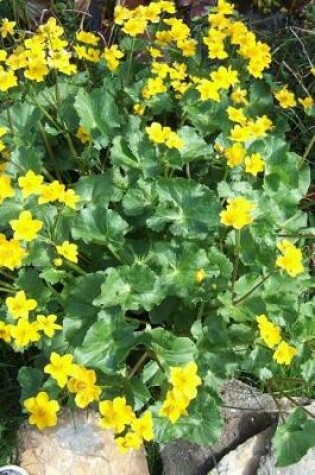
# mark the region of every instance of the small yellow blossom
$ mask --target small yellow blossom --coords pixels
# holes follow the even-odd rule
[[[6,238],[3,234],[0,234],[0,266],[6,267],[12,270],[21,266],[23,258],[25,257],[26,253],[25,249],[20,245],[20,242],[14,239],[8,240]]]
[[[264,161],[259,153],[255,153],[250,156],[251,157],[246,157],[245,160],[245,168],[246,172],[252,174],[253,176],[257,176],[257,174],[263,171],[264,171],[265,166],[265,162]]]
[[[285,109],[295,107],[297,104],[293,93],[289,91],[287,86],[284,86],[284,87],[274,94],[281,107]]]
[[[17,86],[18,82],[16,75],[15,75],[13,70],[10,70],[6,71],[1,65],[0,67],[0,91],[5,92],[14,87]]]
[[[59,200],[62,204],[63,203],[70,208],[75,210],[76,208],[77,203],[80,201],[80,196],[76,194],[74,190],[73,189],[69,189],[65,191],[64,192],[59,198]]]
[[[206,274],[204,270],[205,269],[199,269],[195,274],[195,281],[197,284],[201,284],[205,279],[206,278]]]
[[[217,102],[221,101],[220,100],[220,96],[218,91],[219,87],[217,83],[213,81],[205,79],[201,79],[200,83],[196,86],[196,88],[199,92],[201,101],[206,101],[211,100]]]
[[[50,363],[44,367],[44,373],[51,375],[52,378],[56,380],[57,383],[60,388],[64,388],[66,386],[74,368],[73,359],[73,355],[67,354],[62,356],[55,352],[52,352],[50,356]]]
[[[228,199],[228,204],[226,210],[221,211],[220,215],[221,219],[221,223],[227,226],[231,226],[236,229],[240,229],[247,225],[252,223],[254,219],[252,215],[252,211],[256,208],[255,204],[243,197],[237,195],[237,197]]]
[[[0,321],[0,340],[4,341],[6,343],[10,343],[11,341],[11,325],[9,325],[2,321]]]
[[[139,18],[132,18],[128,20],[127,20],[124,25],[122,29],[123,32],[130,36],[134,37],[138,36],[142,34],[146,31],[147,25],[147,20]]]
[[[6,305],[11,316],[16,319],[22,318],[27,320],[29,313],[37,307],[37,301],[34,299],[27,299],[24,291],[23,290],[16,293],[14,297],[6,297]]]
[[[115,439],[115,443],[117,444],[119,452],[123,454],[127,453],[130,450],[139,450],[142,445],[142,440],[140,436],[134,432],[130,431],[123,437],[118,437]]]
[[[312,97],[308,96],[304,98],[299,98],[298,101],[303,107],[305,110],[309,109],[314,106],[314,101]]]
[[[296,348],[290,345],[284,341],[282,341],[274,353],[273,358],[278,364],[285,365],[290,365],[292,360],[298,353]]]
[[[37,236],[39,231],[43,228],[43,222],[37,219],[33,219],[32,215],[30,211],[22,211],[20,214],[18,219],[9,221],[11,227],[14,232],[14,239],[20,240],[24,240],[29,242],[34,240]]]
[[[13,197],[15,193],[14,190],[11,185],[11,178],[7,175],[1,175],[0,178],[0,205],[2,204],[4,200],[8,198]]]
[[[151,441],[154,437],[153,426],[152,414],[150,411],[146,411],[140,418],[136,419],[132,422],[131,426],[134,431],[138,436],[147,441]]]
[[[260,335],[263,340],[269,348],[273,348],[281,342],[281,335],[280,328],[272,323],[265,315],[261,315],[256,317],[258,324]]]
[[[97,46],[100,40],[100,37],[97,36],[93,33],[88,32],[84,31],[79,31],[81,32],[76,33],[76,39],[81,42],[87,44],[94,46]]]
[[[241,124],[245,124],[247,120],[247,119],[244,113],[243,109],[240,109],[229,106],[227,109],[228,118],[233,122],[235,122]]]
[[[64,193],[65,187],[65,186],[56,180],[49,184],[43,184],[40,186],[38,194],[39,194],[38,203],[40,204],[44,204],[57,201]]]
[[[57,414],[60,409],[59,403],[55,400],[50,400],[48,394],[45,392],[41,392],[35,397],[29,398],[24,401],[24,406],[26,410],[30,413],[30,415],[28,420],[30,424],[35,425],[40,431],[48,427],[54,427],[57,423]]]
[[[120,62],[119,59],[123,58],[124,54],[118,47],[117,45],[112,45],[112,46],[105,49],[102,55],[106,62],[107,66],[110,71],[116,71],[119,66]]]
[[[104,416],[100,420],[99,424],[102,428],[115,430],[113,432],[119,433],[124,430],[126,425],[130,425],[135,421],[136,417],[133,411],[131,406],[127,405],[126,398],[124,397],[116,397],[113,401],[109,400],[101,401],[99,404],[99,409],[102,416]]]
[[[291,277],[295,277],[304,271],[304,269],[302,261],[303,257],[302,253],[300,249],[294,246],[289,240],[283,240],[277,244],[278,249],[282,252],[283,255],[278,257],[276,261],[276,266],[277,266],[285,270]]]
[[[14,343],[17,348],[23,348],[27,346],[31,343],[36,342],[40,340],[40,335],[38,331],[38,327],[37,322],[32,322],[32,323],[25,319],[22,318],[18,320],[16,325],[11,325],[11,335],[14,340]]]
[[[42,184],[44,179],[42,175],[37,175],[31,170],[30,170],[25,174],[27,175],[23,176],[18,179],[18,183],[20,187],[22,190],[23,197],[25,198],[33,194],[39,194],[41,188],[40,188]]]
[[[197,373],[198,368],[195,362],[189,362],[184,368],[178,367],[174,367],[170,368],[170,377],[169,381],[173,386],[173,390],[176,397],[177,393],[181,394],[185,397],[190,400],[195,398],[197,394],[197,387],[201,385],[201,380]]]
[[[187,408],[190,402],[189,400],[183,396],[178,398],[178,393],[176,396],[173,391],[168,391],[167,395],[159,412],[159,416],[168,418],[173,425],[183,416],[187,416]]]
[[[145,105],[143,104],[137,103],[133,105],[133,110],[134,114],[141,116],[144,114],[145,110]]]
[[[6,18],[5,17],[2,21],[0,28],[0,34],[2,38],[7,38],[8,35],[13,35],[14,31],[14,26],[15,28],[16,22],[14,21],[10,21]]]
[[[246,98],[247,94],[247,90],[239,88],[236,88],[231,94],[231,98],[234,103],[237,104],[242,104],[246,105],[248,102]]]
[[[90,135],[87,131],[83,126],[79,126],[79,127],[76,133],[76,137],[84,144],[89,142],[91,139]]]
[[[58,254],[64,257],[70,261],[76,263],[78,262],[78,250],[77,245],[68,241],[64,241],[61,245],[55,247],[58,253]]]
[[[43,331],[46,337],[52,338],[57,330],[62,330],[63,326],[56,323],[57,317],[56,315],[52,314],[51,314],[47,316],[47,317],[43,315],[37,315],[38,329],[39,331]]]
[[[246,154],[246,149],[240,144],[238,143],[234,143],[231,147],[227,148],[224,150],[224,154],[227,159],[227,163],[229,167],[233,168],[238,166],[242,164],[245,158]]]
[[[94,370],[90,369],[90,370],[83,367],[76,366],[71,372],[71,378],[68,383],[68,388],[71,393],[75,393],[75,402],[78,408],[84,408],[94,401],[98,401],[101,393],[101,388],[95,384],[96,382],[96,375]]]

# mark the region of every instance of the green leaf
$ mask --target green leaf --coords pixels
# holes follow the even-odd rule
[[[18,101],[13,106],[8,109],[8,113],[2,113],[0,116],[0,123],[10,129],[12,125],[14,131],[13,140],[16,146],[21,146],[32,145],[35,141],[38,131],[38,122],[42,117],[42,113],[39,108],[26,102]]]
[[[188,416],[180,418],[174,426],[167,418],[158,417],[154,417],[154,424],[155,440],[160,443],[167,443],[174,439],[181,438],[185,439],[192,443],[195,443],[202,446],[208,446],[216,441],[220,434],[223,424],[217,405],[213,399],[204,391],[198,395],[197,398],[188,408]]]
[[[199,159],[208,160],[213,152],[213,147],[206,142],[196,131],[193,127],[185,126],[177,131],[178,135],[184,140],[184,146],[179,152],[182,160],[182,164],[188,163],[194,160]]]
[[[63,323],[65,337],[68,342],[74,347],[81,345],[89,328],[96,322],[98,309],[93,305],[93,301],[100,291],[101,285],[104,279],[104,272],[98,272],[96,273],[91,273],[85,276],[77,278],[73,285],[66,287],[62,295],[65,303],[65,317]]]
[[[111,307],[119,305],[126,310],[135,310],[144,309],[148,311],[155,305],[161,302],[165,295],[161,289],[158,277],[149,267],[144,264],[134,264],[131,266],[123,266],[116,268],[111,268],[107,270],[105,280],[101,287],[101,294],[93,300],[95,305],[101,305],[104,307]]]
[[[110,245],[121,247],[124,242],[124,236],[128,230],[128,224],[122,219],[118,213],[109,209],[104,209],[100,207],[94,208],[90,207],[82,210],[75,218],[72,233],[73,238],[77,240],[80,239],[87,243],[91,242]]]
[[[25,399],[35,396],[40,390],[42,386],[44,380],[44,376],[42,371],[36,368],[26,367],[21,367],[18,373],[18,380],[21,387],[21,394],[20,399],[21,405]]]
[[[48,300],[51,294],[49,289],[44,282],[40,277],[39,273],[36,269],[32,268],[24,268],[20,270],[18,278],[16,281],[16,283],[20,288],[24,290],[28,298],[33,298],[37,300],[39,304],[43,306]]]
[[[87,207],[92,206],[106,208],[111,201],[119,201],[121,198],[122,192],[116,188],[114,184],[113,179],[112,173],[106,172],[101,175],[81,177],[77,184],[75,189],[77,194],[80,196],[80,203]]]
[[[298,462],[308,451],[311,448],[315,445],[315,421],[309,419],[305,411],[301,408],[295,410],[293,414],[291,414],[285,423],[278,426],[276,433],[273,439],[273,444],[276,452],[277,464],[280,467],[289,465]]]
[[[119,128],[121,120],[121,116],[118,111],[118,106],[116,101],[107,84],[102,87],[103,88],[95,89],[89,93],[80,88],[75,101],[75,108],[80,118],[80,123],[87,131],[91,135],[95,145],[99,147],[106,147],[114,134],[114,130]]]
[[[152,340],[151,343],[152,349],[154,350],[161,365],[167,369],[172,366],[182,366],[191,361],[195,360],[196,354],[196,346],[190,338],[186,337],[177,337],[168,331],[161,328],[157,328],[149,331]]]
[[[113,373],[121,368],[124,361],[128,355],[132,348],[145,341],[144,335],[140,332],[135,332],[133,324],[128,324],[122,314],[115,311],[109,312],[101,311],[99,314],[99,321],[93,324],[86,334],[81,346],[75,349],[75,358],[78,363],[88,367],[96,368],[105,373]]]
[[[157,184],[157,193],[159,201],[155,211],[155,215],[147,220],[147,225],[155,231],[162,231],[168,223],[170,232],[174,235],[178,235],[191,240],[203,240],[208,236],[210,232],[217,228],[219,224],[219,214],[220,206],[217,198],[215,194],[205,186],[199,184],[193,181],[179,178],[173,179],[160,179]]]

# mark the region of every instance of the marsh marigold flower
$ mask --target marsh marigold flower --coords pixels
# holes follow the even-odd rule
[[[6,343],[10,343],[11,339],[11,325],[9,325],[2,321],[0,321],[0,340],[4,341]]]
[[[252,223],[254,220],[252,213],[256,206],[255,204],[245,198],[239,196],[235,198],[230,198],[227,200],[228,204],[226,209],[220,213],[221,223],[227,226],[231,226],[236,229],[240,229],[247,225]]]
[[[22,211],[20,214],[18,219],[9,221],[11,227],[14,232],[14,239],[20,240],[24,240],[29,242],[34,240],[37,236],[39,231],[43,228],[43,222],[39,220],[33,219],[30,211]]]
[[[314,106],[314,101],[312,97],[308,96],[304,98],[299,98],[298,101],[303,107],[306,110]]]
[[[89,142],[91,139],[91,137],[87,130],[82,126],[79,126],[79,127],[76,133],[76,137],[84,144]]]
[[[59,254],[67,259],[72,262],[77,263],[78,261],[78,250],[77,245],[68,241],[64,241],[61,245],[55,247],[58,253]]]
[[[11,185],[11,179],[10,177],[6,175],[2,175],[1,177],[0,175],[0,205],[2,204],[4,200],[8,198],[13,197],[15,193],[14,190]]]
[[[268,319],[265,315],[261,315],[256,317],[261,338],[266,344],[269,348],[273,348],[278,344],[280,343],[281,339],[281,335],[280,328],[274,324],[270,321]]]
[[[281,107],[285,109],[295,107],[297,104],[294,95],[291,91],[289,91],[287,86],[284,86],[284,87],[274,94]]]
[[[37,301],[34,299],[27,299],[25,292],[23,290],[16,293],[14,297],[6,297],[6,305],[11,316],[16,319],[22,318],[27,319],[29,315],[29,313],[37,307]]]
[[[60,409],[59,403],[55,400],[50,400],[48,394],[45,392],[41,392],[35,397],[29,398],[24,401],[24,406],[26,410],[30,413],[30,415],[28,420],[30,424],[35,425],[40,431],[48,427],[54,427],[57,423],[57,414]]]
[[[37,175],[31,170],[29,170],[26,174],[26,175],[19,178],[18,181],[19,186],[22,190],[23,197],[25,198],[33,194],[39,194],[40,192],[40,188],[42,184],[44,179],[42,175]]]
[[[44,372],[50,375],[54,379],[56,380],[59,387],[62,388],[66,386],[75,366],[73,363],[73,355],[67,354],[62,356],[55,352],[52,352],[50,356],[50,363],[44,367]]]
[[[38,326],[37,322],[30,322],[26,319],[20,318],[16,325],[11,325],[11,335],[14,340],[14,343],[17,348],[23,348],[27,346],[31,343],[36,342],[40,340],[40,335],[38,331]]]
[[[138,450],[141,448],[142,444],[142,440],[140,436],[134,432],[132,431],[128,431],[125,436],[121,437],[116,437],[115,442],[118,447],[119,452],[124,454],[133,449],[134,450]]]
[[[131,426],[134,431],[138,436],[147,441],[150,441],[154,439],[153,424],[152,413],[149,411],[147,411],[142,414],[140,418],[136,419],[132,422]]]
[[[57,330],[62,330],[63,326],[56,323],[57,319],[57,315],[51,314],[47,316],[41,315],[37,315],[38,329],[39,331],[43,331],[46,337],[52,338]]]
[[[96,375],[94,370],[78,366],[75,366],[71,373],[71,378],[68,383],[68,388],[70,392],[75,394],[75,402],[78,408],[84,408],[94,401],[98,401],[101,393],[101,388],[95,384],[96,382]]]
[[[19,241],[14,239],[8,240],[6,238],[3,234],[0,234],[0,266],[6,267],[12,270],[21,266],[22,265],[22,261],[26,254],[25,249],[21,246]]]
[[[107,400],[99,402],[99,409],[102,416],[99,422],[100,427],[113,430],[114,432],[119,433],[123,431],[126,425],[130,425],[135,421],[136,417],[133,411],[131,406],[127,405],[126,397],[117,397],[113,400]]]
[[[302,261],[303,257],[302,253],[300,249],[294,246],[291,242],[287,240],[283,240],[277,244],[278,249],[282,252],[283,255],[278,257],[276,261],[276,266],[277,266],[285,270],[291,277],[295,277],[304,271],[304,269]]]
[[[263,171],[264,171],[265,166],[265,162],[264,161],[259,153],[255,153],[250,156],[245,158],[245,171],[248,173],[252,174],[253,176],[257,176],[257,174]]]
[[[245,158],[246,154],[246,150],[241,144],[237,143],[236,143],[231,146],[231,147],[227,148],[224,150],[224,154],[227,159],[227,165],[232,168],[236,167],[242,164]]]
[[[290,365],[292,360],[298,353],[296,348],[290,345],[284,341],[282,341],[274,353],[273,358],[278,364],[286,365]]]

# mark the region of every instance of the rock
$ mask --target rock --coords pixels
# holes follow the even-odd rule
[[[73,412],[65,411],[58,419],[58,424],[55,428],[40,432],[35,428],[28,425],[23,427],[19,433],[20,443],[19,457],[21,466],[31,475],[149,475],[144,451],[132,451],[127,454],[120,454],[114,442],[112,432],[99,429],[97,425],[97,416],[95,412],[77,411]]]
[[[234,450],[228,453],[219,463],[216,467],[209,472],[209,475],[257,475],[257,470],[262,456],[267,453],[274,430],[273,428],[269,428],[249,439]]]
[[[225,425],[220,438],[213,446],[204,448],[197,445],[181,440],[175,441],[167,445],[161,450],[161,454],[163,465],[163,475],[206,475],[220,460],[223,456],[251,437],[261,432],[277,422],[277,408],[272,398],[267,394],[262,394],[256,389],[236,380],[231,380],[223,385],[221,392],[221,396],[224,402],[221,412],[225,421]]]

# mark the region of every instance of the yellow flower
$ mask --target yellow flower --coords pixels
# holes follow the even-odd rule
[[[258,173],[263,171],[265,167],[265,165],[264,161],[259,153],[255,153],[250,156],[245,158],[245,168],[246,172],[251,174],[256,177]]]
[[[100,427],[107,429],[111,429],[118,433],[122,432],[125,428],[126,425],[131,425],[136,418],[131,406],[127,405],[126,398],[124,397],[116,397],[113,401],[109,400],[99,402],[99,409],[102,416],[99,423]]]
[[[170,70],[170,68],[168,65],[168,64],[160,62],[153,62],[152,65],[151,71],[154,75],[155,74],[163,79],[165,79],[167,76]]]
[[[82,126],[79,126],[79,127],[76,133],[76,137],[84,144],[90,141],[91,139],[90,135],[89,134],[86,129]]]
[[[142,91],[142,95],[145,99],[149,99],[154,96],[160,94],[161,94],[167,91],[167,87],[164,85],[163,80],[161,77],[158,76],[154,78],[149,78],[145,86]]]
[[[0,234],[0,265],[8,268],[12,270],[21,266],[23,258],[25,257],[26,253],[24,249],[16,239],[7,240],[3,234]]]
[[[176,394],[176,396],[173,391],[168,391],[166,398],[159,412],[159,416],[168,418],[173,425],[183,416],[187,416],[187,408],[190,402],[185,396]]]
[[[80,201],[80,196],[76,194],[74,190],[73,189],[69,189],[65,191],[64,192],[59,198],[59,200],[62,204],[63,203],[70,208],[75,210],[76,208],[77,203]]]
[[[139,419],[135,419],[132,423],[131,426],[134,431],[138,436],[147,441],[151,441],[154,437],[153,426],[152,414],[150,411],[146,411]]]
[[[245,142],[251,138],[251,132],[248,126],[235,125],[231,131],[230,138],[232,140],[238,142]]]
[[[197,41],[193,39],[189,39],[185,38],[187,39],[182,39],[177,41],[177,47],[182,50],[182,53],[184,57],[189,57],[194,56],[196,52],[197,42]]]
[[[5,322],[1,321],[0,322],[0,340],[5,341],[3,342],[10,343],[11,341],[11,325],[7,325]]]
[[[303,107],[304,109],[308,109],[314,106],[314,101],[312,97],[308,96],[304,98],[299,98],[298,101]]]
[[[78,256],[77,258],[78,250],[77,245],[68,241],[64,241],[61,245],[55,247],[58,253],[58,254],[64,257],[70,261],[76,263],[78,262]]]
[[[76,366],[72,371],[71,378],[68,383],[68,388],[70,392],[76,394],[75,399],[75,403],[79,408],[83,408],[87,407],[90,403],[94,401],[98,401],[101,393],[101,388],[95,384],[96,382],[96,376],[95,371],[91,369],[89,370],[83,367]]]
[[[206,274],[204,270],[205,269],[199,269],[195,274],[195,281],[197,284],[201,284],[205,279],[206,278]]]
[[[243,109],[238,109],[230,106],[230,107],[227,108],[227,111],[229,119],[233,122],[236,122],[242,124],[246,123],[247,119],[244,113]]]
[[[132,18],[128,20],[127,20],[124,25],[122,29],[123,32],[130,36],[135,37],[142,34],[146,31],[147,25],[147,20],[146,20],[142,18]]]
[[[152,57],[153,58],[158,59],[156,58],[161,58],[163,55],[163,53],[157,48],[150,47],[149,50],[149,52]]]
[[[8,35],[12,35],[14,32],[14,28],[16,24],[16,22],[14,21],[10,21],[6,18],[5,17],[2,21],[2,23],[0,29],[0,34],[2,38],[7,38]]]
[[[278,249],[281,251],[283,255],[278,257],[276,261],[276,266],[277,266],[285,270],[291,277],[295,277],[304,271],[303,263],[302,262],[303,256],[301,250],[293,245],[292,243],[287,240],[283,240],[277,244]]]
[[[38,194],[39,194],[38,203],[41,204],[45,204],[51,202],[58,201],[59,197],[63,195],[65,188],[66,187],[63,185],[56,180],[49,184],[43,184],[40,186]]]
[[[195,362],[189,362],[184,368],[178,367],[174,367],[170,368],[170,377],[169,382],[173,385],[173,389],[174,395],[179,394],[185,397],[190,400],[195,398],[197,394],[197,387],[201,385],[201,380],[197,373],[198,368]]]
[[[69,377],[72,373],[75,366],[73,363],[73,355],[67,354],[62,356],[56,353],[57,352],[52,352],[50,356],[50,363],[44,367],[44,372],[52,376],[52,378],[56,380],[57,383],[60,388],[64,388],[68,382]]]
[[[28,79],[33,80],[37,82],[43,82],[45,78],[49,73],[49,69],[44,61],[39,61],[34,59],[30,61],[29,62],[24,72],[24,76]]]
[[[315,76],[315,67],[312,67],[310,70],[311,74]]]
[[[284,86],[284,87],[274,94],[281,107],[285,109],[293,107],[297,105],[295,98],[293,93],[289,91],[287,86]]]
[[[227,226],[231,226],[236,229],[240,229],[247,225],[252,223],[254,219],[251,212],[255,209],[255,204],[248,200],[240,196],[236,196],[238,197],[228,199],[228,204],[226,209],[220,213],[221,223]]]
[[[11,185],[11,180],[9,176],[5,175],[1,175],[0,178],[0,204],[2,204],[5,199],[8,198],[13,197],[15,193],[14,190]]]
[[[145,105],[139,103],[135,103],[133,107],[133,111],[135,114],[140,116],[144,114],[145,110]]]
[[[97,46],[101,38],[92,33],[84,31],[79,31],[81,32],[76,33],[76,39],[81,42],[94,46]]]
[[[58,267],[62,266],[63,262],[64,261],[60,258],[56,258],[53,260],[53,264],[57,267]]]
[[[27,299],[24,291],[18,291],[14,297],[10,297],[6,298],[6,305],[11,316],[16,319],[20,318],[27,319],[29,315],[29,313],[37,307],[37,301],[34,299]]]
[[[181,149],[184,145],[184,141],[174,132],[168,127],[163,127],[160,123],[154,122],[150,126],[145,129],[151,141],[155,143],[161,144],[165,144],[169,148],[174,148]]]
[[[236,104],[245,104],[245,105],[249,102],[246,100],[247,92],[245,89],[237,88],[231,93],[231,97],[232,101]]]
[[[217,7],[216,7],[218,12],[224,15],[232,15],[234,12],[234,5],[224,0],[218,0]]]
[[[115,443],[116,443],[120,452],[124,454],[128,452],[130,449],[139,450],[142,445],[142,439],[136,433],[132,432],[129,431],[124,437],[118,437],[115,439]]]
[[[235,86],[234,85],[239,82],[238,76],[238,72],[237,71],[232,69],[230,66],[227,68],[221,65],[218,69],[210,74],[212,80],[216,83],[218,88],[227,89],[231,86]]]
[[[51,314],[47,316],[47,317],[43,315],[37,315],[38,329],[39,330],[44,332],[45,336],[52,338],[54,335],[56,330],[62,330],[63,326],[56,323],[57,317],[56,315],[52,314]]]
[[[0,91],[5,92],[14,87],[18,84],[17,78],[14,73],[14,71],[10,70],[6,71],[1,65],[0,68]]]
[[[280,328],[269,321],[265,315],[261,315],[256,317],[258,324],[260,335],[263,340],[269,348],[273,348],[278,344],[281,342],[281,335]]]
[[[14,238],[18,240],[24,240],[29,242],[37,238],[38,232],[43,228],[43,222],[39,220],[33,219],[30,211],[24,211],[20,213],[20,214],[18,219],[9,221],[10,225],[14,232]]]
[[[33,194],[39,194],[40,192],[40,188],[43,182],[43,176],[39,175],[37,175],[31,170],[29,170],[26,174],[25,176],[21,177],[18,179],[18,183],[20,187],[22,190],[23,197],[27,197]]]
[[[112,46],[105,49],[102,55],[102,56],[105,60],[107,64],[107,66],[110,71],[114,71],[118,68],[120,63],[119,59],[123,58],[124,54],[118,47],[117,45],[112,45]]]
[[[16,325],[12,325],[11,330],[11,335],[17,348],[23,348],[27,346],[31,343],[39,341],[40,335],[38,332],[38,327],[37,322],[30,323],[27,319],[19,319]]]
[[[230,147],[226,149],[225,148],[224,154],[227,159],[227,163],[229,167],[233,168],[243,163],[246,154],[246,150],[245,149],[241,144],[237,143],[235,143]]]
[[[41,392],[35,397],[29,398],[24,401],[24,406],[26,410],[31,414],[28,420],[31,425],[36,425],[39,430],[42,430],[48,427],[54,427],[57,423],[57,413],[60,409],[59,403],[55,400],[50,400],[48,394],[45,392]]]
[[[290,345],[284,341],[282,341],[279,345],[277,349],[274,353],[273,358],[278,364],[289,365],[290,365],[292,360],[298,353],[295,347],[294,347]]]
[[[219,102],[220,100],[220,96],[218,90],[219,89],[218,84],[212,81],[206,79],[202,79],[198,85],[197,84],[196,88],[199,92],[201,97],[199,98],[203,101],[214,100],[212,101]]]

